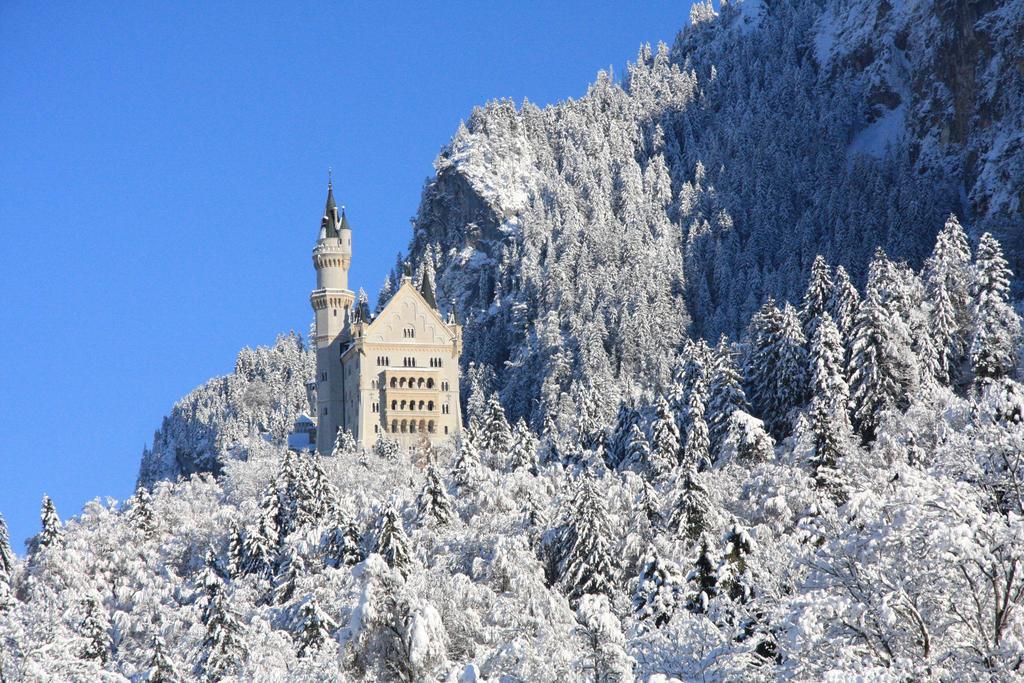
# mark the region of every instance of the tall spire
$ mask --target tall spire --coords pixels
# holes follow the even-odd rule
[[[433,285],[431,281],[429,269],[424,268],[420,289],[420,293],[430,306],[436,309],[437,305]]]
[[[324,215],[329,217],[333,217],[333,213],[337,208],[333,193],[333,186],[331,177],[329,171],[329,176],[328,191]]]

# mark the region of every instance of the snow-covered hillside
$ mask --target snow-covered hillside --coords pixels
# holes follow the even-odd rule
[[[988,230],[1004,243],[1012,266],[1020,273],[1024,246],[1024,2],[804,0],[770,3],[747,1],[724,4],[718,14],[707,4],[694,8],[693,21],[670,48],[642,49],[621,85],[600,74],[584,98],[541,109],[528,103],[492,102],[474,111],[436,161],[436,176],[425,190],[410,250],[413,259],[437,269],[443,301],[454,297],[466,324],[466,361],[494,368],[493,383],[514,415],[525,414],[535,427],[560,410],[558,395],[586,393],[580,378],[630,394],[662,385],[685,328],[696,337],[736,336],[767,296],[793,301],[799,296],[816,253],[845,268],[860,286],[875,248],[919,266],[945,214],[956,210],[974,238]],[[614,411],[614,397],[601,410]]]

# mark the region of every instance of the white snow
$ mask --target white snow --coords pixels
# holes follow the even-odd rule
[[[889,148],[898,144],[905,134],[906,118],[906,111],[904,106],[900,106],[887,112],[856,134],[850,144],[848,151],[848,157],[852,159],[856,154],[864,154],[878,158],[883,157]]]

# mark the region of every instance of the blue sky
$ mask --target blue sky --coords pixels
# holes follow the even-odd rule
[[[337,199],[347,205],[355,236],[351,282],[374,295],[387,268],[407,243],[422,184],[432,174],[432,159],[475,105],[500,96],[546,104],[581,95],[598,70],[613,65],[617,78],[642,42],[670,41],[689,16],[689,2],[245,3],[46,3],[9,0],[0,4],[0,295],[0,505],[16,545],[37,531],[40,498],[47,491],[65,518],[95,496],[127,497],[133,489],[141,450],[177,398],[212,376],[229,372],[241,346],[271,343],[278,332],[307,329],[311,318],[307,299],[313,280],[309,254],[320,222],[328,166],[333,167]]]

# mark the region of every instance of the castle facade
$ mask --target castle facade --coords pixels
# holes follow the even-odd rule
[[[315,380],[316,430],[316,451],[329,455],[339,430],[348,430],[360,447],[371,448],[379,438],[391,439],[410,446],[425,440],[435,443],[453,438],[461,429],[459,390],[459,359],[462,347],[462,330],[451,311],[444,319],[438,308],[429,274],[425,274],[417,288],[407,272],[392,297],[374,317],[365,303],[358,304],[347,280],[352,257],[352,231],[343,209],[339,212],[330,182],[325,210],[313,255],[317,284],[310,297],[315,317],[316,376]]]

